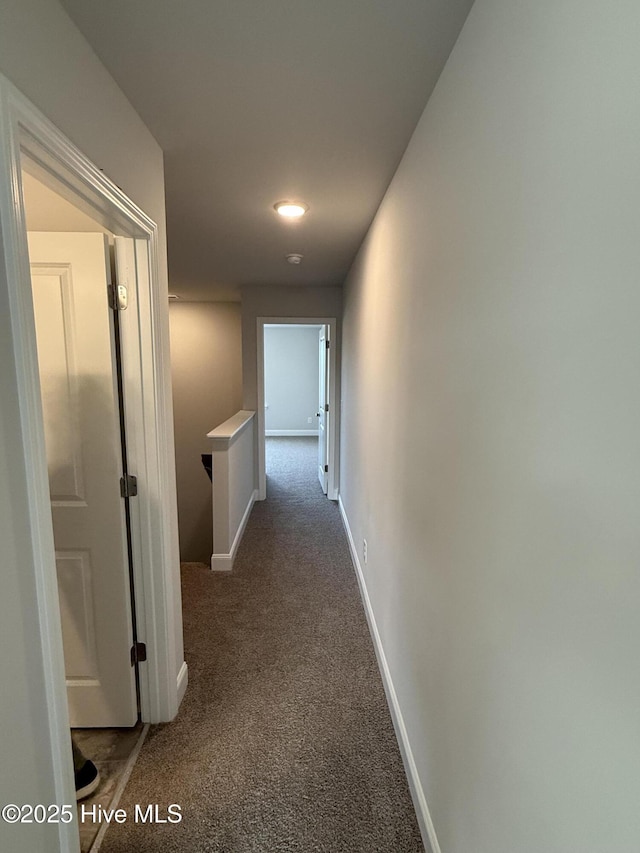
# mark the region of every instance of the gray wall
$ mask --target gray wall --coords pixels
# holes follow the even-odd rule
[[[209,562],[212,551],[212,499],[211,484],[201,463],[201,454],[212,452],[206,434],[242,408],[241,314],[239,303],[189,303],[173,302],[170,306],[172,368],[180,546],[180,554],[183,561]]]
[[[0,6],[0,70],[159,225],[161,287],[166,288],[163,155],[159,147],[125,97],[57,2],[50,0],[4,0]],[[49,743],[49,720],[43,696],[45,674],[37,656],[38,620],[33,566],[29,565],[30,543],[33,534],[26,521],[27,485],[17,449],[23,441],[17,406],[17,381],[12,356],[5,281],[0,280],[0,359],[3,367],[0,380],[0,532],[3,587],[0,599],[0,640],[5,651],[0,666],[0,682],[5,686],[0,701],[0,729],[3,733],[0,802],[55,802],[52,785],[53,758]],[[56,825],[10,826],[0,822],[0,848],[21,853],[43,853],[57,849]],[[180,596],[176,588],[176,616],[179,620]],[[175,551],[176,582],[178,577],[178,555]],[[182,649],[178,648],[175,657],[182,662]],[[160,324],[168,322],[167,317],[158,317]]]
[[[265,394],[265,431],[312,431],[317,433],[317,419],[319,383],[319,327],[266,326],[264,332],[265,360],[264,364]]]
[[[301,318],[308,319],[326,317],[337,317],[337,345],[339,366],[342,307],[342,287],[328,287],[246,286],[241,289],[242,321],[243,380],[243,408],[255,411],[257,404],[257,317],[266,317]]]
[[[368,539],[368,563],[362,566],[409,739],[443,853],[636,853],[640,843],[640,670],[640,537],[638,485],[640,481],[640,240],[638,234],[640,187],[640,3],[624,1],[611,6],[595,0],[477,0],[348,278],[345,298],[341,493],[358,550]]]

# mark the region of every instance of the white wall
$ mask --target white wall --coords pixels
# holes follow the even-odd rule
[[[212,452],[206,434],[240,410],[242,402],[241,327],[240,305],[236,303],[188,303],[177,301],[170,304],[172,370],[180,542],[181,560],[209,562],[212,550],[211,499],[211,484],[201,462],[201,454]]]
[[[246,524],[248,509],[252,504],[256,493],[256,486],[254,476],[254,460],[253,455],[255,440],[255,432],[256,420],[254,415],[249,425],[230,446],[228,450],[229,482],[229,520],[226,552],[230,553],[237,536],[241,534],[243,522]],[[214,479],[215,477],[215,459],[214,461]]]
[[[640,243],[638,227],[640,208],[640,4],[627,0],[611,5],[589,0],[477,0],[347,281],[345,300],[341,493],[357,548],[368,538],[368,563],[362,567],[417,767],[443,853],[636,853],[640,847],[640,616],[640,382]]]
[[[209,433],[212,454],[213,508],[213,551],[211,557],[211,569],[226,571],[231,569],[255,499],[257,495],[254,454],[256,442],[256,423],[255,412],[241,410],[228,420]]]
[[[317,434],[317,419],[319,383],[319,327],[277,326],[265,326],[264,335],[265,427],[267,434],[288,433],[299,431]]]
[[[100,62],[55,0],[4,0],[0,7],[0,70],[159,225],[161,254],[161,287],[166,291],[163,158],[161,150]],[[2,368],[0,382],[0,531],[3,589],[0,599],[0,638],[3,649],[0,678],[4,688],[0,705],[0,730],[2,734],[2,770],[0,774],[0,802],[54,802],[52,758],[48,743],[47,711],[42,702],[44,674],[37,660],[38,621],[32,580],[35,570],[26,563],[32,533],[26,523],[27,487],[16,449],[22,444],[22,428],[16,408],[17,389],[6,300],[6,281],[0,280],[0,349]],[[0,848],[17,852],[50,853],[58,848],[56,825],[11,826],[0,822]],[[181,624],[179,586],[175,596],[177,625]],[[182,660],[181,636],[176,638],[178,669]],[[176,536],[175,583],[179,581]]]

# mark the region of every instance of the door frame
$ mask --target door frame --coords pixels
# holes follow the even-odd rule
[[[58,803],[73,802],[67,699],[41,398],[21,173],[24,166],[114,233],[135,238],[137,285],[135,310],[120,314],[129,336],[139,343],[135,357],[129,356],[124,365],[128,440],[135,449],[139,492],[134,538],[138,559],[134,560],[135,600],[140,639],[147,643],[147,661],[140,669],[141,712],[144,722],[166,722],[175,716],[187,683],[187,671],[182,656],[182,628],[180,618],[179,567],[172,414],[169,369],[167,286],[159,272],[157,226],[24,96],[0,74],[0,300],[9,307],[3,327],[10,337],[16,388],[20,433],[11,447],[25,473],[25,482],[16,484],[17,491],[25,494],[30,538],[21,570],[28,573],[33,594],[25,601],[26,616],[40,627],[33,641],[42,669],[42,686],[49,726],[40,739],[52,762],[54,786]],[[77,850],[77,826],[59,824],[61,850]]]
[[[264,407],[265,403],[264,376],[264,325],[324,325],[328,326],[330,343],[329,354],[328,398],[330,419],[327,441],[328,486],[327,499],[338,500],[339,488],[339,434],[338,430],[339,420],[339,403],[337,393],[337,319],[333,317],[306,317],[302,318],[282,317],[257,317],[257,452],[258,480],[258,500],[264,500],[266,496],[265,416]]]

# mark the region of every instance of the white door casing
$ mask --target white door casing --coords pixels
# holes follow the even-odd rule
[[[327,402],[328,398],[327,387],[328,372],[327,368],[328,354],[328,329],[323,325],[319,331],[319,347],[318,352],[319,376],[318,391],[319,395],[317,416],[318,420],[318,477],[324,494],[327,494],[328,486],[328,449],[327,445],[329,412],[327,412]]]
[[[25,633],[16,639],[16,659],[27,663],[22,694],[10,688],[15,709],[25,715],[18,739],[31,736],[39,761],[20,775],[24,802],[73,803],[73,769],[69,747],[69,721],[62,637],[37,354],[37,348],[21,175],[23,167],[45,182],[52,181],[57,191],[114,233],[135,238],[138,304],[129,326],[138,328],[142,355],[133,369],[142,406],[127,406],[127,434],[142,448],[137,469],[141,523],[136,533],[144,559],[134,566],[138,616],[147,642],[147,660],[140,670],[141,709],[144,722],[166,722],[174,717],[187,685],[188,673],[183,658],[173,432],[169,362],[167,283],[164,273],[162,236],[157,225],[43,115],[7,78],[0,74],[0,304],[0,322],[3,359],[2,406],[3,447],[12,453],[4,458],[3,500],[9,495],[17,513],[8,540],[2,544],[9,561],[6,590],[9,606],[19,594],[20,617],[8,625],[14,633],[19,623]],[[47,849],[75,853],[80,849],[76,822],[46,826]]]
[[[135,675],[131,662],[132,626],[126,522],[119,481],[123,471],[113,321],[107,297],[110,274],[107,237],[101,233],[55,233],[33,232],[28,235],[43,410],[70,721],[76,727],[122,727],[134,725],[137,718]]]
[[[338,345],[338,320],[334,317],[283,317],[279,315],[270,317],[261,316],[256,318],[257,382],[257,396],[256,409],[258,425],[256,439],[256,478],[258,489],[258,500],[263,500],[267,497],[266,482],[265,444],[264,375],[264,325],[325,325],[330,343],[330,347],[327,351],[327,395],[326,400],[329,406],[330,419],[326,422],[328,479],[326,496],[332,500],[337,500],[339,492],[339,396],[338,379],[339,367],[337,355]]]

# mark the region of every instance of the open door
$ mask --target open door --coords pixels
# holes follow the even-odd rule
[[[114,320],[108,302],[110,271],[107,237],[101,233],[63,233],[31,232],[28,236],[56,559],[70,719],[72,727],[128,727],[134,725],[138,715],[134,666],[131,661],[133,634],[125,500],[120,496],[123,468]]]
[[[324,494],[328,493],[328,429],[329,413],[327,403],[328,399],[328,364],[329,348],[328,327],[324,324],[319,331],[319,399],[317,418],[318,418],[318,477]]]

